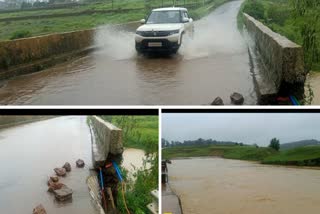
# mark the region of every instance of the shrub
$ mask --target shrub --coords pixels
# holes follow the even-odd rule
[[[286,8],[280,7],[277,5],[271,5],[267,10],[268,22],[276,23],[277,24],[283,26],[285,22],[290,16],[290,10]]]
[[[244,6],[243,11],[251,16],[252,16],[257,19],[263,20],[265,18],[264,15],[264,11],[265,11],[264,7],[262,3],[257,1],[258,0],[249,0]]]
[[[32,35],[30,31],[25,30],[21,30],[19,31],[15,31],[10,38],[10,40],[18,39],[22,38],[31,37]]]

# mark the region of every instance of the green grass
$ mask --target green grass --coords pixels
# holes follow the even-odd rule
[[[138,148],[143,150],[148,153],[152,153],[158,151],[158,116],[112,116],[111,122],[115,125],[123,130],[123,141],[125,147]]]
[[[94,28],[102,25],[109,24],[125,23],[132,21],[137,21],[146,17],[152,8],[161,7],[163,1],[155,0],[151,0],[147,2],[144,0],[125,0],[123,1],[117,0],[114,5],[114,9],[120,8],[125,9],[143,8],[144,9],[134,11],[110,13],[98,13],[64,17],[58,17],[62,14],[68,14],[93,10],[95,11],[108,10],[112,9],[111,4],[108,2],[94,3],[77,7],[61,9],[53,9],[30,11],[23,11],[7,13],[0,13],[0,18],[19,17],[24,17],[38,15],[57,15],[57,17],[36,19],[28,19],[0,22],[0,40],[10,40],[17,31],[26,31],[31,32],[26,37],[44,35],[54,33],[66,32]],[[230,0],[207,0],[203,5],[203,1],[195,0],[185,0],[186,4],[198,3],[198,8],[188,8],[192,18],[198,19],[206,15],[215,8],[223,3],[224,3]],[[170,0],[163,0],[165,6],[172,6],[172,1]],[[184,6],[184,0],[176,1],[176,5]]]
[[[163,158],[166,159],[189,157],[216,156],[225,158],[230,159],[247,160],[254,161],[259,161],[264,164],[294,165],[307,166],[320,166],[320,146],[310,146],[300,147],[284,151],[279,152],[267,147],[243,146],[231,146],[180,146],[168,148],[163,149]]]
[[[268,157],[263,160],[262,163],[269,164],[293,165],[314,166],[320,166],[320,146],[307,146],[303,147],[300,147],[292,149],[286,151],[282,151],[277,154]]]
[[[303,41],[300,31],[299,27],[301,23],[306,22],[305,18],[300,17],[294,18],[292,14],[292,8],[289,0],[246,0],[242,5],[240,11],[238,15],[238,25],[241,29],[243,24],[243,19],[242,12],[245,12],[262,22],[272,30],[286,37],[297,44],[302,45]],[[311,69],[315,71],[320,71],[320,62],[314,61]],[[319,41],[317,41],[318,45],[318,48],[320,48],[320,31],[318,31],[317,36]],[[319,22],[317,28],[320,29],[320,24]],[[258,4],[258,7],[253,5]],[[256,4],[253,3],[256,2]],[[256,9],[259,8],[259,10]]]
[[[266,157],[276,152],[273,149],[261,147],[257,148],[254,146],[234,146],[183,146],[163,149],[163,157],[166,159],[181,157],[190,157],[213,156],[217,156],[230,159],[251,160],[257,161],[262,160]]]

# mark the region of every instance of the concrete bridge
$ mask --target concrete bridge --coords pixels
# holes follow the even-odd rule
[[[54,105],[69,104],[76,105],[80,104],[101,105],[141,105],[145,104],[166,105],[199,105],[211,103],[214,98],[221,97],[226,105],[231,104],[230,95],[235,92],[242,94],[247,105],[264,104],[273,104],[276,97],[285,94],[293,94],[300,99],[303,92],[305,73],[303,69],[303,55],[300,47],[268,29],[260,23],[246,15],[246,28],[250,37],[243,36],[238,30],[236,21],[242,0],[234,0],[219,7],[208,16],[196,22],[194,38],[187,40],[177,55],[165,57],[144,57],[136,54],[134,48],[134,30],[138,26],[137,22],[123,25],[107,26],[95,29],[43,36],[0,43],[0,50],[0,84],[0,104],[49,104]],[[14,77],[18,74],[26,74],[34,71],[43,71],[36,74],[19,77]],[[54,65],[58,62],[66,62],[61,64]],[[15,56],[12,60],[9,56]]]

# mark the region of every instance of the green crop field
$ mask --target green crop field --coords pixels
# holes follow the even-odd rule
[[[0,13],[0,36],[0,40],[6,40],[57,33],[94,28],[102,25],[124,23],[132,21],[137,21],[145,17],[149,14],[151,9],[163,6],[172,6],[172,0],[162,0],[164,1],[152,0],[147,1],[141,0],[115,0],[112,7],[111,1],[81,5],[76,7],[68,8],[56,9],[22,10],[18,12],[14,12]],[[192,18],[199,19],[207,14],[216,7],[229,0],[207,0],[203,1],[197,0],[180,0],[176,2],[176,6],[185,6],[188,8]],[[1,21],[4,18],[14,18],[17,17],[23,17],[23,20],[11,20]],[[41,15],[53,15],[53,17],[41,17]],[[124,12],[120,9],[133,9]],[[116,10],[113,12],[104,12],[107,10]],[[73,14],[82,12],[82,14]],[[135,10],[138,8],[142,8],[139,10]],[[85,13],[89,11],[91,13]]]

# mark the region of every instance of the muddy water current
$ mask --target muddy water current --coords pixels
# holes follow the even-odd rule
[[[1,170],[0,177],[0,213],[20,214],[21,213],[32,213],[33,208],[39,204],[43,204],[48,213],[71,214],[98,214],[97,208],[91,199],[86,182],[88,176],[96,174],[91,169],[92,165],[91,160],[91,137],[89,128],[87,124],[85,116],[66,116],[17,126],[0,130],[0,166]],[[61,203],[57,202],[52,194],[47,192],[47,180],[49,175],[54,175],[54,167],[60,167],[66,162],[70,162],[72,167],[72,171],[68,173],[66,177],[60,178],[61,182],[65,184],[73,190],[73,200],[66,203]],[[132,165],[136,167],[141,167],[144,154],[143,150],[135,149],[125,149],[123,165],[130,172],[133,170]],[[77,168],[75,162],[79,157],[85,161],[85,168]]]
[[[220,214],[281,214],[285,213],[296,214],[306,213],[311,214],[315,214],[319,213],[320,207],[320,169],[287,168],[289,167],[263,165],[253,162],[215,158],[193,158],[191,159],[173,160],[171,166],[169,163],[169,182],[171,187],[180,198],[182,203],[183,210],[185,214],[201,214],[205,213]]]
[[[215,97],[219,96],[223,98],[225,104],[230,104],[230,96],[234,91],[244,94],[246,104],[256,104],[257,100],[249,64],[249,59],[246,42],[238,31],[236,19],[242,0],[237,0],[222,5],[209,15],[199,21],[195,22],[195,34],[193,39],[185,38],[184,44],[177,55],[169,56],[137,56],[134,47],[134,33],[126,31],[117,31],[109,27],[101,29],[96,37],[96,44],[100,49],[82,58],[58,65],[38,73],[18,77],[5,82],[0,90],[0,104],[90,104],[94,105],[105,104],[109,105],[164,104],[168,105],[175,104],[193,104],[198,105],[210,103]]]

